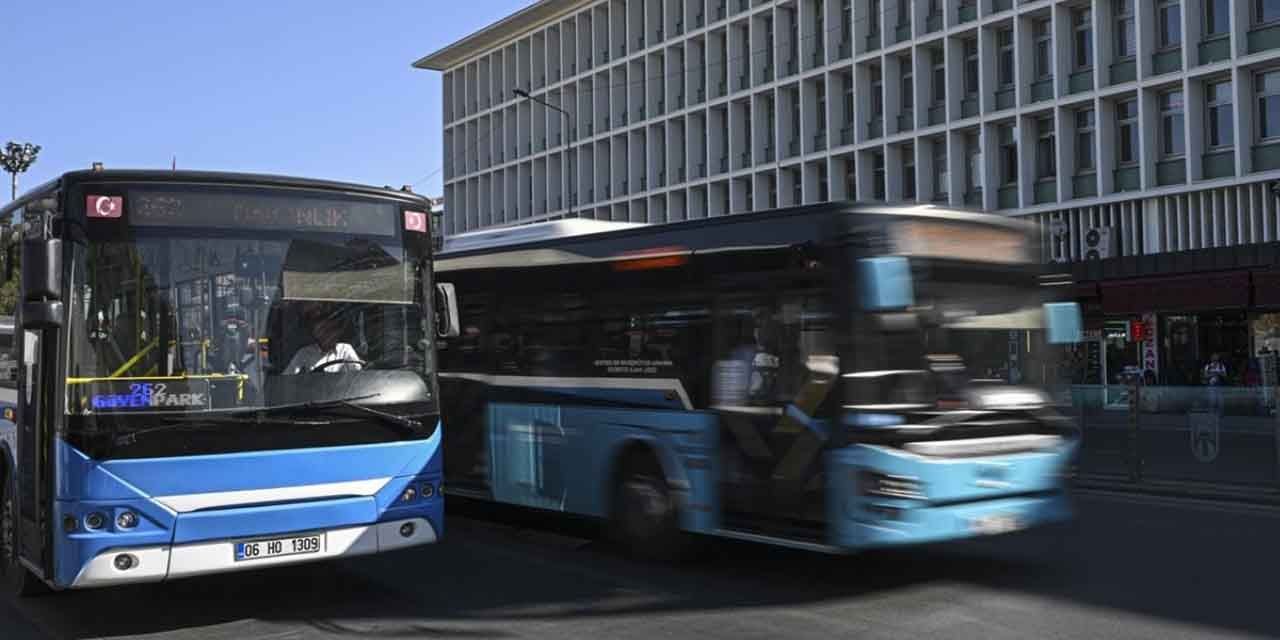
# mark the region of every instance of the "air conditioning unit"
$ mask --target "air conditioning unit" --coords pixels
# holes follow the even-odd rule
[[[1089,260],[1100,260],[1119,256],[1119,234],[1112,227],[1092,227],[1087,230],[1084,236],[1084,259]]]

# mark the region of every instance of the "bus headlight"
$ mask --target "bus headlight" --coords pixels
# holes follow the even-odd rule
[[[1045,395],[1036,390],[1019,388],[1003,388],[996,390],[975,393],[973,399],[974,407],[984,410],[1006,410],[1033,409],[1042,407],[1049,403]]]
[[[922,500],[926,499],[923,485],[917,478],[905,476],[886,474],[870,470],[861,470],[856,477],[858,491],[861,495],[888,498]]]
[[[96,512],[91,512],[85,516],[84,521],[85,528],[89,530],[99,530],[105,525],[106,519],[102,513]]]
[[[401,496],[400,500],[403,502],[411,502],[417,497],[417,491],[414,487],[410,486],[405,488]]]
[[[435,496],[436,491],[433,485],[429,482],[422,485],[421,490],[421,496],[425,499],[429,499]]]
[[[131,511],[125,511],[120,513],[117,519],[117,526],[121,529],[132,529],[138,525],[139,520],[137,514]]]

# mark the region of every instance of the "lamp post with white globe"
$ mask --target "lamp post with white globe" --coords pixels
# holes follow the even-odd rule
[[[0,153],[0,166],[3,170],[11,175],[11,199],[16,199],[19,174],[24,173],[34,164],[41,149],[40,145],[34,145],[30,143],[20,143],[9,141]]]

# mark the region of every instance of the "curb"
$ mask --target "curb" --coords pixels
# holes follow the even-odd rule
[[[1071,484],[1073,489],[1086,492],[1097,492],[1204,501],[1208,500],[1245,505],[1268,506],[1280,507],[1280,489],[1245,488],[1187,483],[1159,482],[1149,482],[1136,483],[1096,479],[1074,478]]]

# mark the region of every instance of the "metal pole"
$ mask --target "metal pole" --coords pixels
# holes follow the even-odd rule
[[[18,175],[16,171],[11,174],[11,201],[16,200],[16,196],[18,185]]]
[[[568,197],[569,201],[568,210],[568,217],[574,218],[574,208],[576,197],[576,174],[574,171],[574,158],[575,152],[572,120],[567,112],[560,110],[565,119],[566,133],[566,153],[568,156],[569,178],[568,185]]]
[[[569,193],[567,194],[569,199],[568,212],[569,217],[574,217],[574,175],[573,153],[574,149],[572,132],[572,116],[567,110],[547,102],[541,98],[533,96],[523,89],[514,89],[514,95],[521,97],[542,105],[561,114],[565,118],[566,134],[566,152],[569,156]]]

